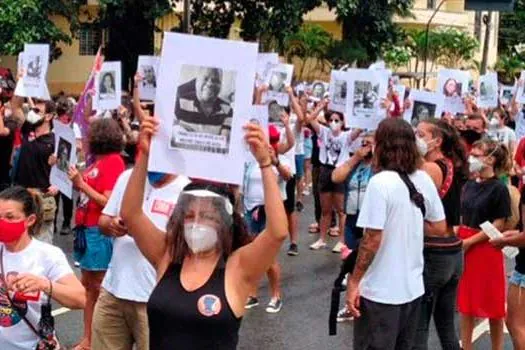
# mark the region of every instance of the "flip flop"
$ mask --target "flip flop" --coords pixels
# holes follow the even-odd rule
[[[328,235],[332,237],[339,237],[339,229],[335,227],[328,229]]]

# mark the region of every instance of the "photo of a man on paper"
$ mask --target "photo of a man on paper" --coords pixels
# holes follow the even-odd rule
[[[62,171],[67,173],[69,171],[69,167],[71,151],[72,146],[69,142],[62,138],[60,138],[59,141],[58,145],[57,158],[57,165],[58,169]]]
[[[273,73],[270,80],[269,87],[269,91],[277,92],[281,93],[285,91],[285,84],[287,76],[288,75],[284,72],[273,72]]]
[[[413,112],[411,120],[411,124],[416,127],[419,123],[419,122],[435,118],[436,106],[435,104],[419,101],[414,101]]]
[[[375,103],[378,99],[378,95],[379,85],[373,86],[372,82],[368,81],[356,81],[354,89],[354,109],[367,109],[365,110],[373,109]]]
[[[27,77],[35,79],[40,79],[42,72],[42,65],[40,56],[34,56],[29,58],[29,62],[27,68]]]
[[[156,88],[156,77],[154,67],[150,65],[144,65],[142,68],[144,76],[142,83],[145,88]]]
[[[229,148],[229,139],[233,115],[232,103],[234,99],[235,91],[234,84],[236,75],[236,71],[226,71],[220,68],[188,65],[183,65],[181,69],[180,84],[177,91],[173,132],[171,143],[172,148],[183,148],[218,153],[226,153]]]

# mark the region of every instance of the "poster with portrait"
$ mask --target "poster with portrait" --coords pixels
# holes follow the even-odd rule
[[[31,97],[46,100],[51,100],[46,80],[49,63],[49,44],[25,44],[23,52],[18,55],[18,70],[22,69],[22,76],[18,81],[15,91],[15,95],[23,97]]]
[[[347,95],[348,83],[349,77],[347,72],[343,71],[336,71],[334,69],[331,73],[331,77],[329,90],[330,102],[328,106],[329,110],[336,111],[340,113],[345,113],[347,105]]]
[[[249,122],[257,124],[261,126],[264,131],[267,136],[268,134],[269,117],[268,110],[268,106],[264,105],[252,105],[251,109]],[[244,142],[246,152],[246,156],[245,158],[247,162],[255,161],[255,158],[251,152],[248,143]]]
[[[158,76],[155,111],[160,120],[160,130],[152,141],[149,163],[149,170],[181,175],[232,184],[241,184],[245,159],[244,134],[243,127],[250,119],[258,49],[257,44],[174,33],[165,33],[161,58],[160,71],[164,73]]]
[[[481,108],[494,108],[498,107],[498,82],[497,73],[493,72],[481,76],[479,77],[477,92],[478,90],[477,106]]]
[[[327,95],[324,95],[328,92],[329,88],[329,85],[324,82],[320,81],[314,81],[311,85],[311,94],[310,99],[317,102],[323,99]]]
[[[117,109],[121,104],[121,98],[122,94],[121,87],[121,62],[104,62],[95,82],[96,93],[94,101],[94,108],[100,111]]]
[[[55,165],[51,168],[50,177],[50,183],[58,188],[60,192],[72,200],[73,190],[73,184],[68,175],[68,171],[70,167],[76,165],[77,161],[76,153],[76,139],[74,131],[70,126],[55,120],[53,131],[55,135],[55,154],[57,161]]]
[[[500,103],[504,105],[509,105],[511,102],[516,92],[516,86],[506,85],[502,85],[500,88],[499,96],[500,100]]]
[[[408,98],[411,103],[411,107],[404,112],[404,119],[416,128],[420,121],[431,119],[440,119],[442,114],[445,98],[442,94],[434,92],[415,90],[411,90]]]
[[[158,70],[160,59],[158,56],[139,56],[138,60],[138,64],[137,71],[142,77],[142,81],[138,83],[139,95],[141,100],[152,101],[155,99],[156,90],[157,84]]]
[[[289,64],[278,64],[272,66],[265,82],[269,89],[263,94],[263,103],[267,103],[275,100],[279,105],[284,106],[289,106],[289,96],[286,90],[286,86],[290,86],[293,75],[294,66]]]
[[[465,107],[463,99],[469,92],[470,73],[466,71],[449,69],[441,69],[438,73],[438,79],[437,92],[443,95],[445,99],[444,106],[444,111],[454,114],[459,113],[464,113]]]
[[[263,85],[267,80],[269,74],[273,66],[279,64],[279,57],[277,53],[259,53],[257,57],[256,76],[256,87]]]
[[[387,115],[381,108],[381,99],[386,98],[388,88],[389,76],[388,72],[384,70],[348,69],[349,78],[347,89],[348,96],[347,109],[345,116],[346,125],[350,127],[371,130],[375,130],[380,121]]]

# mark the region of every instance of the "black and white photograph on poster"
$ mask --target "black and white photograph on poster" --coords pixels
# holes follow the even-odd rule
[[[148,170],[176,174],[217,182],[238,185],[242,184],[245,158],[244,127],[249,121],[252,108],[258,50],[258,44],[245,42],[166,32],[163,41],[155,102],[155,111],[160,123],[159,131],[152,139]]]
[[[351,69],[347,71],[349,78],[347,88],[348,99],[347,102],[347,113],[345,113],[346,125],[350,127],[371,130],[375,130],[380,121],[386,117],[386,112],[381,109],[381,99],[386,98],[390,76],[390,73],[386,70]]]
[[[68,171],[71,166],[75,166],[77,162],[76,142],[76,138],[74,130],[70,126],[55,120],[54,123],[53,131],[55,135],[55,148],[56,164],[51,168],[50,177],[50,183],[58,188],[60,192],[69,198],[72,198],[73,194],[73,184],[68,175]]]
[[[312,85],[311,89],[312,91],[312,98],[317,101],[319,101],[324,98],[327,89],[324,82],[319,81],[315,81]]]
[[[61,136],[58,141],[57,160],[57,165],[58,169],[64,172],[67,172],[69,168],[70,162],[70,158],[72,146],[72,144],[63,138]]]
[[[348,74],[344,71],[334,71],[334,69],[331,73],[331,77],[329,91],[330,100],[328,108],[333,111],[336,111],[342,113],[346,113],[347,98],[348,82]]]
[[[404,119],[413,126],[416,127],[420,121],[431,119],[437,119],[441,118],[445,97],[441,93],[417,90],[411,90],[408,98],[410,102],[410,108],[404,111]]]
[[[275,124],[281,125],[282,124],[281,117],[284,110],[284,107],[280,106],[276,101],[270,101],[270,103],[268,103],[267,112],[268,110],[268,119],[270,123]]]
[[[98,74],[96,84],[96,96],[94,100],[94,108],[100,111],[117,109],[121,104],[121,98],[122,94],[121,85],[121,62],[104,62],[101,70]]]
[[[470,73],[466,71],[449,69],[441,69],[438,73],[438,79],[437,92],[443,95],[445,99],[444,102],[444,111],[455,114],[464,112],[465,106],[463,100],[464,96],[468,93],[470,77]]]
[[[512,100],[514,96],[516,90],[515,86],[506,85],[502,85],[500,88],[500,103],[504,105],[508,105]]]
[[[270,73],[272,66],[279,64],[279,57],[277,53],[259,53],[257,59],[256,85],[258,87],[264,84],[267,80],[268,74]]]
[[[498,105],[498,82],[497,73],[487,73],[487,74],[480,76],[478,83],[478,99],[477,103],[478,107],[483,108],[496,108]]]
[[[157,84],[158,68],[160,61],[159,57],[153,56],[139,56],[138,63],[138,68],[137,70],[142,77],[142,81],[138,85],[140,100],[153,101],[155,98]]]
[[[260,125],[266,134],[268,136],[269,116],[269,111],[266,105],[253,105],[251,110],[249,122],[255,124]],[[245,158],[247,162],[255,161],[255,158],[250,151],[248,144],[244,142],[246,153],[246,158]],[[281,108],[283,107],[278,106]]]
[[[179,77],[180,84],[177,91],[171,144],[171,148],[181,148],[198,151],[223,154],[228,153],[229,147],[231,126],[234,112],[233,104],[235,96],[235,83],[237,72],[233,70],[225,70],[221,68],[189,65],[182,65]]]
[[[46,80],[49,62],[49,44],[24,44],[24,51],[19,54],[18,59],[18,69],[22,68],[23,75],[18,81],[15,92],[15,95],[25,97],[32,97],[50,101],[50,96]]]
[[[268,74],[266,82],[268,89],[263,95],[263,103],[267,103],[270,101],[274,100],[282,106],[288,106],[289,102],[289,96],[286,90],[286,86],[290,86],[293,74],[294,65],[286,64],[276,64],[278,65],[273,65]]]

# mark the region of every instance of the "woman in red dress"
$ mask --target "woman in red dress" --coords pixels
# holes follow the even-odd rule
[[[459,283],[458,294],[458,309],[461,315],[461,337],[463,348],[467,350],[473,349],[472,344],[472,336],[475,318],[488,318],[490,323],[490,330],[492,345],[492,349],[503,349],[503,322],[506,314],[505,305],[505,277],[504,258],[501,251],[495,248],[488,242],[489,238],[480,229],[480,225],[488,221],[495,225],[499,230],[503,230],[506,219],[511,216],[510,198],[508,190],[504,183],[498,179],[497,174],[507,171],[510,155],[505,146],[491,141],[482,140],[474,143],[469,160],[469,166],[472,177],[464,186],[462,195],[461,204],[462,225],[459,230],[459,235],[462,240],[465,254],[464,271]]]

